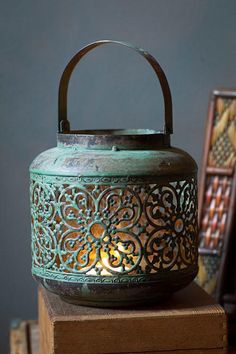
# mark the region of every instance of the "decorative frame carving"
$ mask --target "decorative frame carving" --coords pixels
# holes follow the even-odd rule
[[[236,176],[235,172],[236,158],[236,90],[215,90],[212,95],[209,106],[202,166],[199,194],[199,270],[197,281],[207,292],[214,296],[217,301],[222,302],[222,298],[226,279],[226,271],[227,259],[232,236],[233,222],[234,224],[233,215],[236,205],[235,201],[236,195]]]

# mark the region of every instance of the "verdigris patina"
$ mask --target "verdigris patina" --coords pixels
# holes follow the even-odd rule
[[[58,143],[57,147],[44,152],[35,159],[30,167],[31,181],[32,247],[32,273],[41,284],[70,302],[95,306],[123,306],[155,301],[185,286],[196,276],[198,268],[197,261],[197,167],[195,162],[186,152],[170,146],[170,135],[172,131],[172,107],[170,90],[164,73],[155,59],[149,54],[141,49],[122,42],[113,42],[133,48],[147,59],[158,76],[164,96],[165,114],[165,123],[163,131],[145,130],[117,130],[71,131],[68,119],[66,106],[68,85],[71,73],[78,62],[88,51],[99,45],[112,42],[104,40],[93,43],[80,50],[68,64],[62,76],[59,89],[59,102]]]

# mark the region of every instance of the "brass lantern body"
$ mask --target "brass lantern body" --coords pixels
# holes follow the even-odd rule
[[[66,110],[66,98],[69,79],[75,66],[84,54],[99,45],[109,43],[105,40],[90,44],[77,53],[67,66],[62,76],[59,91],[59,130],[57,147],[41,153],[32,163],[30,168],[31,182],[32,244],[32,271],[34,278],[49,290],[57,294],[66,301],[83,305],[115,307],[154,302],[185,286],[194,279],[198,271],[197,258],[197,167],[195,162],[186,152],[170,146],[170,135],[172,131],[172,114],[171,97],[166,77],[156,60],[145,51],[122,42],[114,42],[134,49],[145,57],[152,66],[158,77],[163,91],[165,107],[165,126],[163,132],[148,130],[120,130],[70,131]]]

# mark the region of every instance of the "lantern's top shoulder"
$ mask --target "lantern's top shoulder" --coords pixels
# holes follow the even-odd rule
[[[81,150],[70,148],[57,147],[48,150],[42,153],[35,158],[30,167],[30,172],[48,175],[75,176],[141,176],[163,176],[172,174],[176,175],[180,175],[197,172],[197,165],[191,156],[182,150],[172,147],[153,150],[117,150],[113,148],[109,150],[97,150],[81,149]]]

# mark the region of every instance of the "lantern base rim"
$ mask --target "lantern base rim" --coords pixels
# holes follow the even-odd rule
[[[196,276],[198,272],[198,265],[193,265],[186,269],[167,272],[165,277],[154,276],[152,281],[118,283],[93,283],[69,282],[49,279],[34,275],[35,280],[39,282],[48,290],[60,296],[63,301],[77,305],[108,308],[115,308],[139,306],[162,302],[173,293],[187,286]]]
[[[74,298],[63,296],[59,296],[61,300],[74,305],[81,306],[91,307],[104,308],[134,308],[144,306],[150,306],[156,303],[164,302],[165,299],[165,301],[169,299],[173,293],[169,292],[171,293],[165,293],[157,295],[156,294],[153,298],[149,298],[145,300],[143,299],[137,299],[139,300],[134,299],[125,301],[96,301],[82,300]]]

